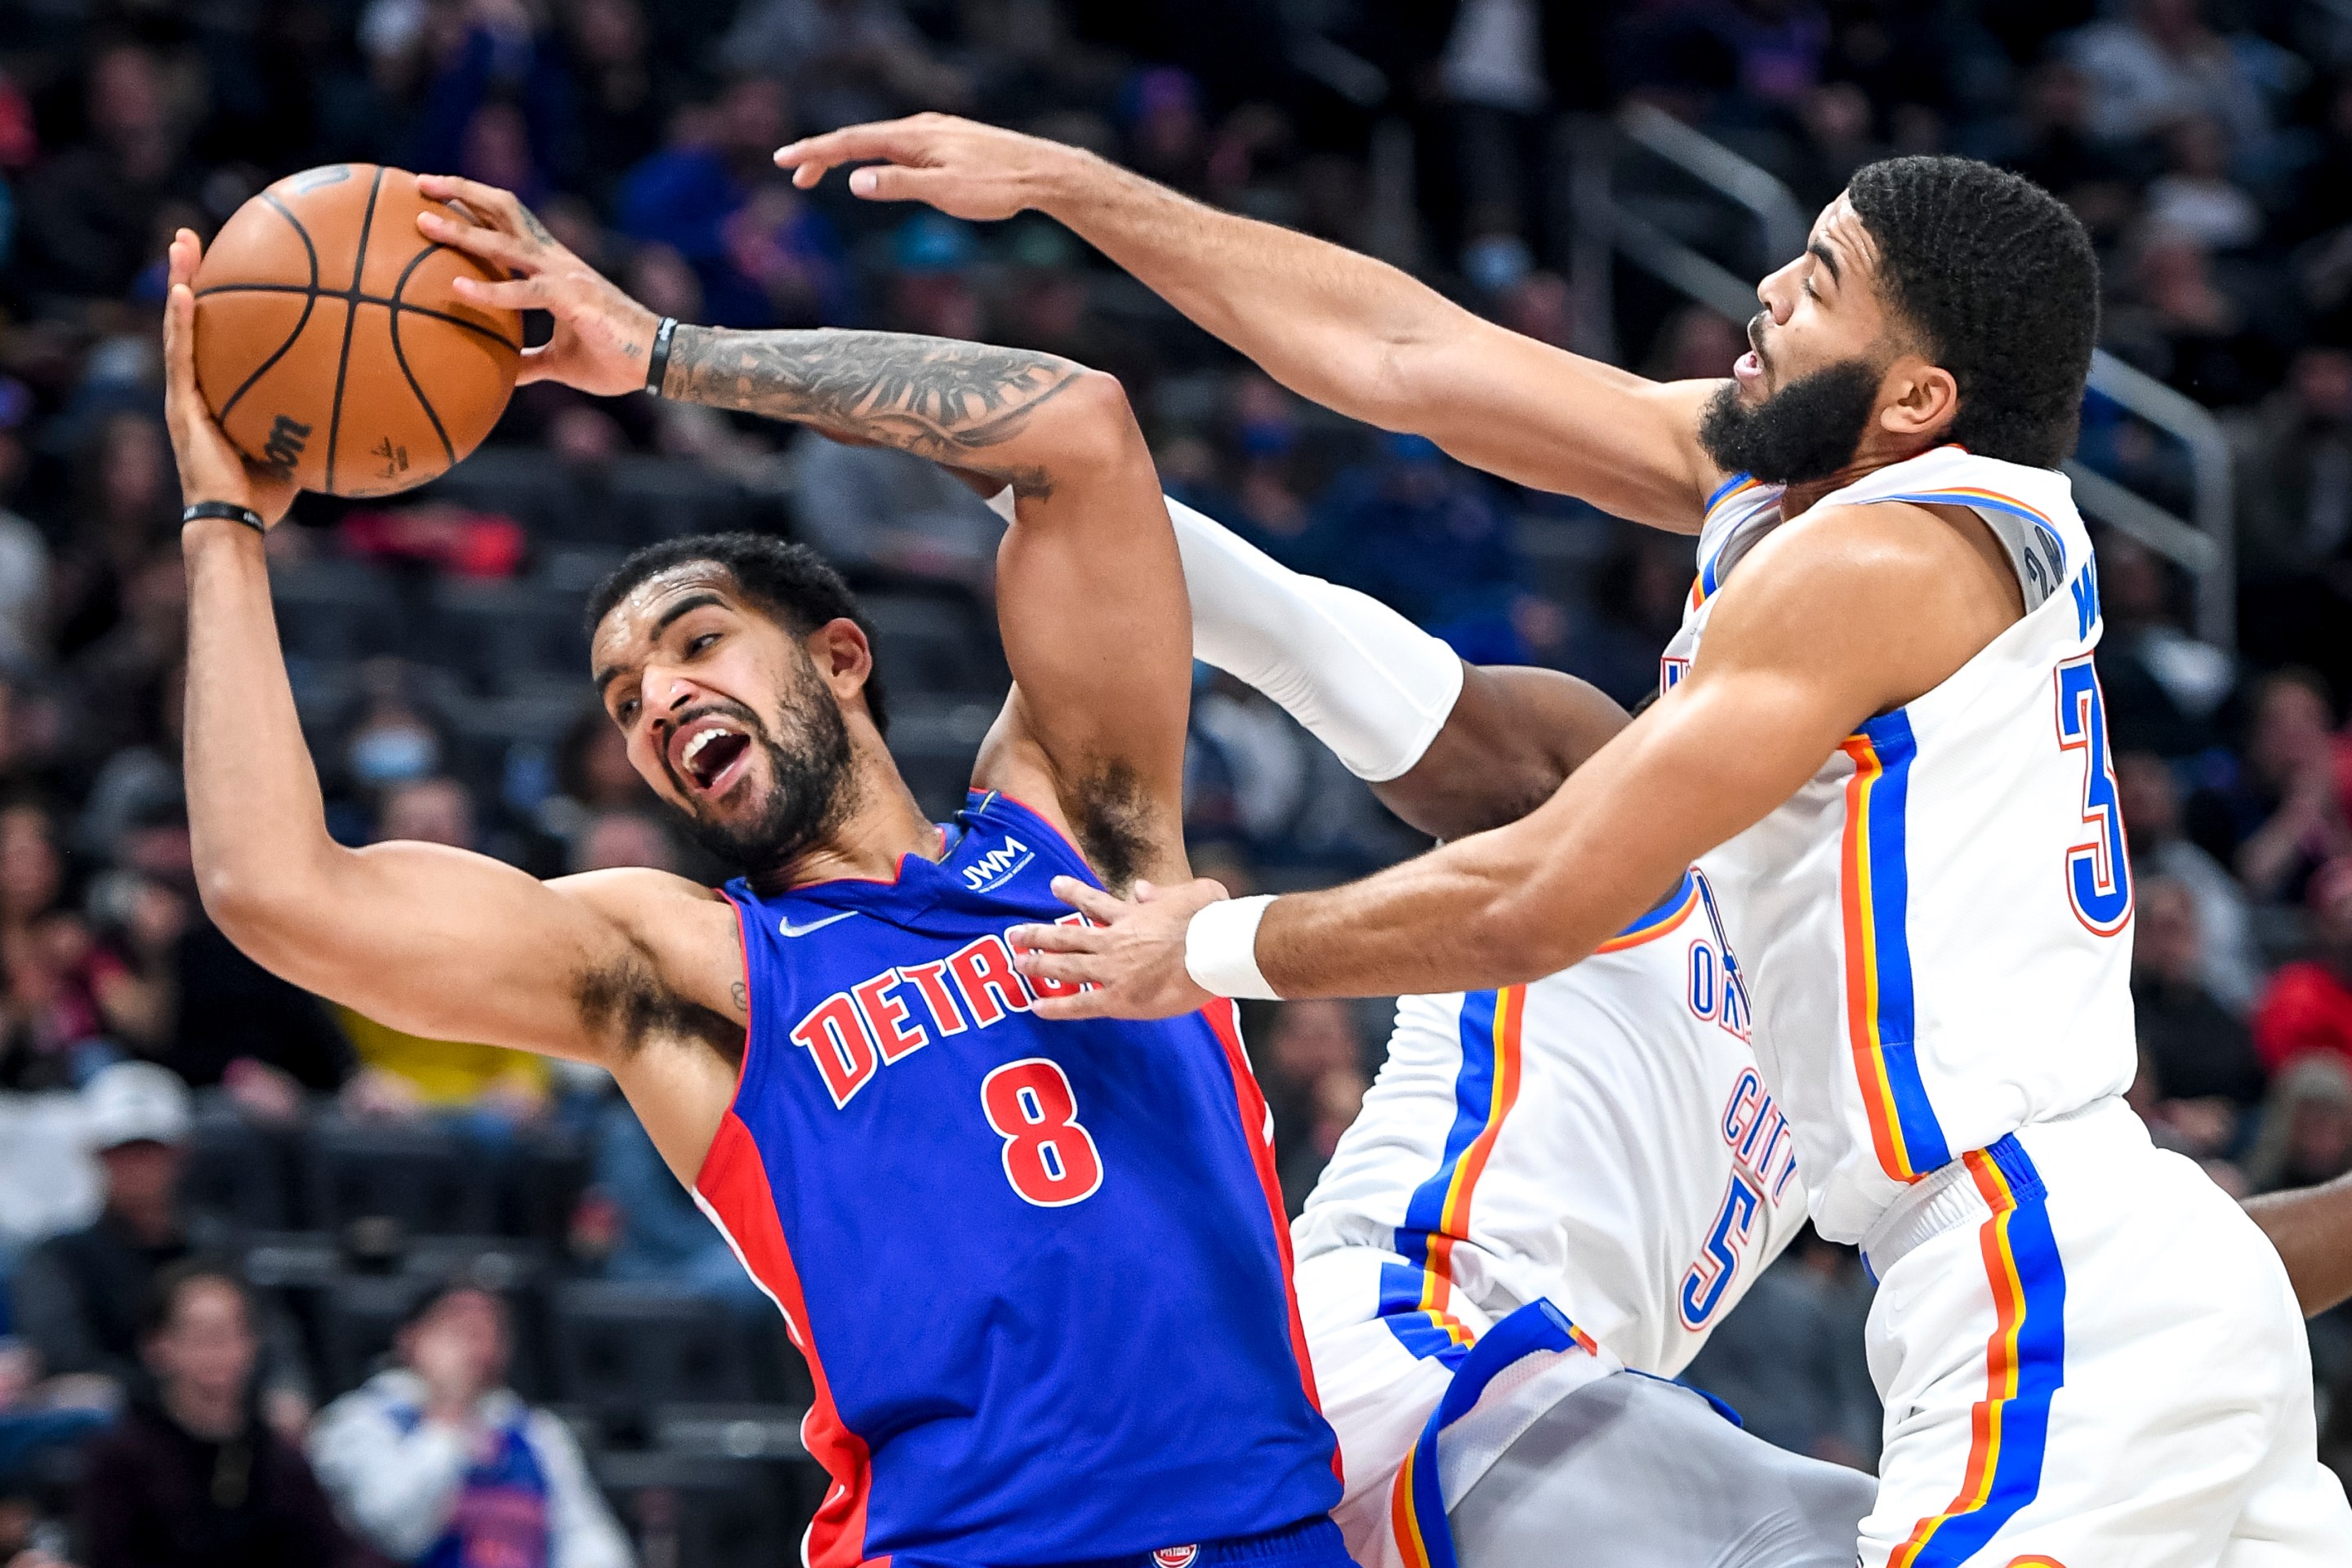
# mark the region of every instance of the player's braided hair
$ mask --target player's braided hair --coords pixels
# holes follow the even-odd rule
[[[2023,176],[1974,160],[1946,156],[1905,156],[1865,165],[1849,182],[1849,200],[1879,247],[1881,285],[1888,300],[1924,339],[1920,348],[1953,374],[1959,402],[1948,438],[1980,455],[2032,466],[2054,467],[2073,450],[2098,320],[2099,268],[2088,235],[2070,209]]]
[[[707,562],[726,569],[747,599],[773,616],[796,636],[804,636],[836,618],[849,618],[873,641],[875,628],[856,596],[839,573],[809,547],[768,535],[740,531],[685,536],[658,542],[633,551],[590,595],[585,619],[591,635],[620,600],[650,577],[685,563]],[[887,700],[878,668],[870,670],[862,692],[876,731],[887,736]]]

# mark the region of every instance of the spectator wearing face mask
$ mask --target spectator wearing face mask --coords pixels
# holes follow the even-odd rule
[[[415,680],[407,667],[394,659],[371,660],[361,671],[365,697],[345,728],[337,752],[341,766],[330,779],[329,824],[339,842],[362,844],[380,837],[381,816],[393,792],[404,785],[441,775],[449,751],[428,702],[415,690]]]
[[[78,1513],[82,1568],[356,1568],[365,1560],[343,1531],[300,1448],[258,1417],[253,1393],[259,1347],[250,1297],[239,1280],[221,1265],[195,1258],[163,1269],[154,1279],[139,1338],[142,1360],[152,1381],[136,1393],[121,1422],[89,1448]]]
[[[489,1292],[460,1279],[424,1295],[394,1338],[395,1364],[322,1411],[310,1441],[310,1458],[343,1516],[374,1550],[401,1563],[425,1568],[470,1568],[477,1564],[544,1564],[548,1568],[630,1568],[630,1547],[590,1478],[575,1440],[553,1414],[527,1405],[505,1385],[510,1331],[504,1305]]]

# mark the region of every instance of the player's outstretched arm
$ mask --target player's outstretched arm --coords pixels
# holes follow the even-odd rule
[[[2279,1250],[2305,1315],[2316,1315],[2352,1298],[2352,1174],[2321,1185],[2262,1195],[2247,1200],[2244,1207]]]
[[[1530,486],[1580,496],[1615,514],[1677,531],[1697,531],[1705,498],[1718,479],[1696,441],[1699,410],[1719,383],[1657,384],[1510,331],[1458,307],[1394,267],[1303,235],[1208,207],[1077,149],[944,115],[928,114],[829,132],[781,148],[775,158],[805,187],[839,164],[880,162],[852,173],[850,189],[868,200],[921,200],[960,217],[992,221],[1034,208],[1060,220],[1184,313],[1304,396],[1384,428],[1422,433],[1468,464]]]
[[[1819,510],[1786,525],[1756,549],[1716,605],[1706,642],[1688,678],[1577,770],[1548,803],[1517,824],[1465,839],[1340,889],[1225,903],[1213,884],[1197,883],[1129,903],[1066,884],[1055,889],[1099,923],[1094,928],[1023,928],[1013,934],[1025,973],[1097,989],[1039,1004],[1045,1016],[1158,1016],[1192,1008],[1211,994],[1339,996],[1473,990],[1530,981],[1577,962],[1637,915],[1697,857],[1762,818],[1804,783],[1858,724],[1939,684],[2017,617],[2014,586],[1989,569],[1976,539],[1921,509],[1887,505]],[[1196,932],[1193,916],[1218,903]]]
[[[1192,612],[1194,656],[1266,694],[1326,745],[1401,818],[1425,834],[1450,840],[1513,822],[1541,805],[1579,764],[1624,727],[1628,716],[1612,699],[1580,679],[1548,669],[1466,666],[1447,645],[1367,595],[1285,567],[1196,510],[1171,499],[1167,509],[1176,532]]]
[[[185,772],[197,875],[205,906],[226,935],[262,964],[296,984],[406,1031],[612,1061],[661,1024],[740,1030],[719,1013],[740,972],[695,974],[635,939],[613,911],[616,904],[645,902],[656,926],[673,931],[693,925],[707,897],[689,884],[647,872],[581,879],[575,892],[560,891],[498,861],[443,847],[394,842],[352,851],[331,839],[277,637],[262,534],[237,521],[210,518],[187,523],[182,535],[190,587]],[[173,245],[166,320],[167,411],[185,500],[255,506],[269,522],[284,513],[293,490],[248,471],[203,405],[193,367],[194,237],[184,231]],[[722,931],[713,951],[732,955],[732,937]]]

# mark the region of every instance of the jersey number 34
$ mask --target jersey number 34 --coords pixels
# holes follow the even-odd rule
[[[2118,788],[2111,758],[2103,698],[2090,655],[2062,661],[2055,668],[2058,740],[2061,751],[2084,752],[2083,822],[2091,837],[2067,849],[2065,868],[2068,898],[2079,921],[2098,935],[2116,935],[2128,921],[2132,908],[2132,890]]]
[[[1083,1201],[1099,1189],[1104,1176],[1098,1151],[1087,1130],[1077,1121],[1074,1090],[1061,1065],[1048,1058],[1033,1057],[1000,1066],[986,1076],[980,1089],[983,1112],[991,1128],[1004,1141],[1001,1157],[1005,1176],[1017,1195],[1038,1207],[1062,1207]]]

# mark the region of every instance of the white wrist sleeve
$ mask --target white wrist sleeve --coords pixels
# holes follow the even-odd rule
[[[1448,645],[1369,595],[1283,566],[1198,510],[1170,498],[1166,506],[1177,538],[1192,607],[1195,658],[1237,678],[1276,702],[1360,777],[1374,784],[1398,778],[1418,763],[1444,724],[1463,689],[1463,663]],[[1009,523],[1014,520],[1013,489],[1008,486],[988,502]]]
[[[1366,595],[1286,568],[1197,510],[1171,499],[1166,505],[1176,533],[1192,607],[1195,657],[1241,679],[1279,704],[1360,777],[1377,784],[1399,777],[1418,763],[1444,724],[1463,688],[1463,662],[1446,644]]]
[[[1194,984],[1213,994],[1229,998],[1276,1000],[1279,996],[1260,973],[1254,952],[1257,927],[1275,895],[1255,895],[1213,903],[1197,911],[1187,924],[1185,966]]]

